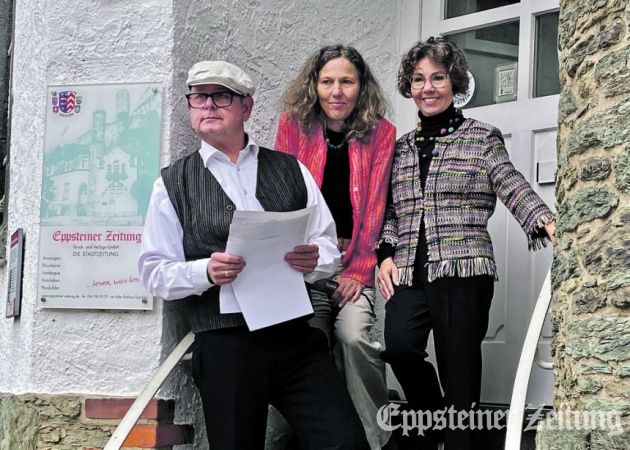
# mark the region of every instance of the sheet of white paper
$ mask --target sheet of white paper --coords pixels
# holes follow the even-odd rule
[[[284,260],[284,255],[296,246],[305,242],[308,235],[308,226],[315,208],[311,207],[303,210],[287,213],[235,211],[225,252],[242,256],[246,262],[245,268],[231,284],[232,293],[222,287],[220,296],[222,313],[233,312],[239,307],[244,316],[250,331],[286,321],[312,313],[312,307],[305,287],[303,274],[292,269]]]
[[[272,223],[284,222],[286,229],[291,233],[299,233],[304,227],[303,240],[298,243],[306,242],[308,238],[308,234],[315,206],[293,212],[283,212],[236,211],[234,215],[230,230],[230,236],[238,237],[242,239],[249,240],[265,239],[270,235],[278,235],[278,231]],[[242,312],[231,284],[221,286],[220,291],[220,311],[222,314]],[[303,220],[304,215],[308,215],[308,220],[304,225]],[[241,255],[239,253],[235,253],[226,249],[229,253]],[[291,229],[292,225],[296,228]]]
[[[232,287],[232,283],[220,286],[220,293],[219,297],[220,305],[220,310],[221,314],[233,313],[237,313],[242,312],[238,303]]]

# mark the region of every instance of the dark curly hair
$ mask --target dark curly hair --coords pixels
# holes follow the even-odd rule
[[[414,72],[417,63],[423,58],[428,57],[436,62],[444,65],[447,71],[451,82],[454,95],[466,93],[469,82],[467,74],[468,67],[464,55],[453,43],[448,41],[443,37],[439,36],[437,37],[431,37],[425,42],[419,41],[403,56],[398,73],[397,80],[397,87],[402,96],[407,98],[411,98],[411,84],[410,80]]]
[[[380,119],[384,117],[389,110],[389,105],[380,87],[360,53],[354,47],[337,44],[323,47],[312,55],[308,59],[301,68],[297,76],[288,86],[282,97],[284,109],[298,119],[301,127],[306,133],[310,133],[314,123],[321,120],[322,113],[317,92],[318,74],[325,64],[334,59],[341,57],[345,58],[353,64],[359,74],[360,88],[357,104],[345,122],[346,127],[345,131],[347,139],[366,140]]]

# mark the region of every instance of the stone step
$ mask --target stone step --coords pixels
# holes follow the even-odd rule
[[[93,419],[122,419],[135,400],[134,398],[114,398],[89,398],[85,399],[85,405],[84,409],[86,418]],[[158,420],[163,423],[172,423],[174,416],[175,403],[173,400],[153,399],[149,403],[141,415],[140,419],[145,419]]]
[[[143,412],[138,423],[134,426],[123,444],[123,448],[146,449],[169,449],[173,446],[191,443],[194,435],[193,426],[187,425],[173,424],[175,404],[173,400],[152,399]],[[126,414],[135,399],[131,398],[117,398],[86,398],[84,404],[84,416],[91,421],[104,422],[115,426]]]

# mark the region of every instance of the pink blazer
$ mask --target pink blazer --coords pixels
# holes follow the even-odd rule
[[[392,163],[395,147],[395,126],[382,118],[371,134],[368,142],[349,141],[350,171],[350,195],[353,212],[353,223],[352,240],[341,262],[344,267],[343,276],[355,279],[369,287],[374,287],[374,268],[376,264],[375,246],[378,240],[384,216]],[[304,134],[297,120],[292,120],[288,113],[283,113],[280,117],[276,136],[275,149],[293,155],[309,169],[319,187],[321,187],[326,162],[327,148],[320,123],[316,124],[310,134]]]

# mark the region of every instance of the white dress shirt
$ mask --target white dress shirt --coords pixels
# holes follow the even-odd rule
[[[166,300],[180,299],[192,295],[200,295],[214,285],[208,280],[207,268],[210,257],[186,262],[183,247],[183,230],[161,177],[155,181],[145,222],[138,265],[141,280],[149,292]],[[258,145],[249,137],[248,144],[240,151],[237,163],[232,163],[227,155],[203,141],[199,150],[205,166],[216,179],[238,210],[263,211],[263,207],[255,196],[258,164]],[[318,265],[313,272],[305,276],[306,281],[313,281],[333,275],[340,259],[337,243],[336,230],[333,218],[312,176],[306,167],[299,163],[306,187],[308,196],[307,207],[317,205],[310,228],[308,243],[318,245],[319,249]]]

